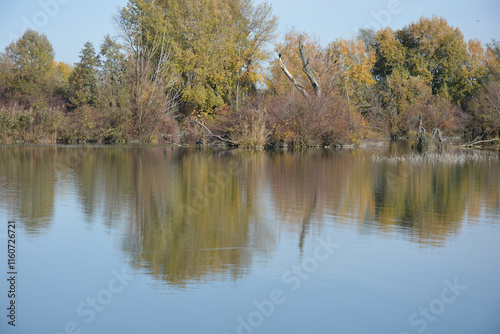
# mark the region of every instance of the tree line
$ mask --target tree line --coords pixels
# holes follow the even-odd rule
[[[53,47],[45,35],[29,29],[0,54],[0,140],[51,141],[65,142],[86,141],[123,142],[132,140],[157,141],[164,135],[187,131],[244,146],[284,145],[307,146],[357,143],[365,139],[385,137],[410,137],[414,135],[421,114],[424,128],[430,131],[436,127],[448,134],[464,132],[479,138],[499,132],[500,124],[500,42],[493,40],[484,46],[477,40],[466,41],[458,28],[450,26],[442,17],[423,18],[400,29],[362,30],[352,39],[338,39],[323,47],[317,39],[291,29],[275,45],[272,53],[267,46],[277,39],[277,19],[268,3],[255,4],[252,0],[131,0],[112,17],[117,27],[117,38],[106,35],[98,48],[88,41],[80,51],[79,62],[73,65],[56,62]]]

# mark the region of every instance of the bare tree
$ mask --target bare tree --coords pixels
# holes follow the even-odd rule
[[[312,86],[315,94],[316,96],[320,96],[321,94],[321,89],[320,85],[316,79],[314,72],[310,66],[309,62],[309,58],[306,54],[304,48],[304,39],[302,35],[299,39],[299,50],[303,65],[303,70],[309,79]]]
[[[314,70],[310,67],[309,58],[304,49],[304,40],[303,36],[300,36],[299,41],[299,51],[303,66],[303,71],[307,76],[312,86],[315,96],[321,96],[321,87],[315,76]],[[284,63],[281,58],[281,53],[279,53],[280,66],[283,71],[288,78],[301,94],[307,99],[311,96],[304,87],[303,85],[298,82],[286,67]]]

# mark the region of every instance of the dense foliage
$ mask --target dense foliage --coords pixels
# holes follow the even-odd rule
[[[358,36],[347,40],[340,38],[323,47],[316,39],[291,29],[275,45],[275,57],[271,59],[266,45],[276,38],[277,19],[267,3],[256,4],[251,0],[131,0],[114,17],[119,34],[117,40],[106,35],[97,51],[90,41],[85,43],[80,53],[80,61],[72,66],[54,61],[55,53],[46,36],[30,29],[0,53],[0,140],[55,141],[150,141],[163,135],[178,133],[179,129],[197,131],[200,136],[209,133],[199,126],[200,121],[216,135],[244,146],[285,145],[303,146],[353,144],[374,137],[413,137],[421,114],[424,129],[429,132],[436,128],[447,134],[465,132],[476,137],[497,134],[500,129],[499,91],[500,87],[500,43],[494,40],[484,46],[477,40],[466,41],[458,28],[450,26],[443,17],[423,18],[400,29],[360,30]],[[305,94],[296,90],[297,84],[309,91],[310,80],[299,52],[299,40],[303,41],[303,51],[321,89],[321,94]],[[284,66],[294,78],[295,84],[284,73]]]

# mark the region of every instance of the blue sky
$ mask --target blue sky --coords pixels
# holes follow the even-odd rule
[[[294,26],[300,31],[304,31],[319,38],[321,43],[325,45],[339,37],[349,38],[356,33],[357,29],[367,27],[378,28],[388,26],[394,29],[398,29],[423,16],[430,17],[434,15],[446,17],[449,24],[460,28],[466,39],[477,38],[484,43],[490,42],[492,38],[500,40],[500,1],[496,0],[363,0],[354,1],[342,0],[268,0],[274,9],[274,13],[279,17],[280,31],[284,32],[288,28]],[[14,1],[0,0],[0,50],[2,50],[15,38],[21,36],[25,27],[31,27],[47,35],[56,52],[56,60],[71,63],[77,62],[79,53],[86,41],[92,41],[97,48],[106,34],[117,35],[111,19],[119,6],[124,6],[128,0],[18,0]]]

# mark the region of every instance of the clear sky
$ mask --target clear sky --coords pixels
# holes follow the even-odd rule
[[[339,37],[349,38],[356,33],[357,29],[369,27],[377,29],[388,26],[396,30],[423,16],[430,17],[434,15],[445,17],[450,25],[459,27],[466,39],[477,38],[484,43],[490,42],[492,38],[500,40],[500,0],[353,0],[268,0],[279,19],[281,33],[293,25],[300,31],[304,31],[319,38],[321,43],[325,45]],[[0,0],[0,51],[4,49],[12,40],[18,38],[28,26],[47,35],[56,52],[56,60],[73,64],[78,61],[78,54],[86,41],[91,41],[97,49],[106,34],[117,35],[111,19],[119,6],[124,6],[128,0]]]

